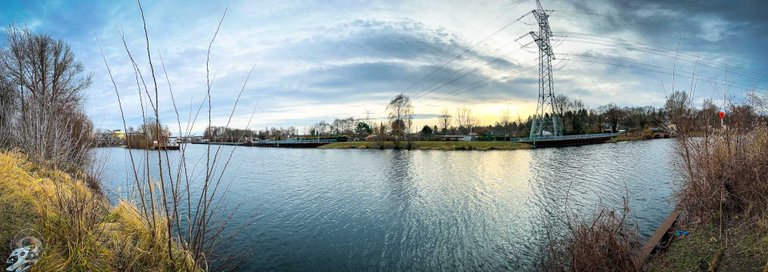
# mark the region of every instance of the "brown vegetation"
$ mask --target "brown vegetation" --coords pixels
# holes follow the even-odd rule
[[[130,126],[127,130],[125,142],[128,148],[145,149],[151,149],[156,146],[164,146],[170,137],[170,131],[167,126],[163,126],[157,121],[149,121],[148,123],[142,124],[139,128],[135,130]]]
[[[66,170],[82,170],[90,164],[89,150],[93,143],[93,125],[83,112],[83,102],[82,91],[91,85],[91,76],[83,74],[84,69],[81,63],[76,60],[69,46],[61,40],[54,39],[46,35],[33,33],[29,29],[11,26],[6,29],[7,45],[0,53],[0,147],[19,150],[30,156],[35,162]]]
[[[637,230],[628,224],[629,209],[625,201],[623,210],[619,212],[611,209],[603,208],[597,212],[588,220],[583,220],[573,217],[566,218],[567,230],[564,238],[548,240],[541,262],[541,268],[546,271],[639,271],[633,258],[639,251],[641,244],[638,237]]]
[[[667,103],[670,112],[678,127],[678,153],[685,178],[678,191],[678,209],[683,210],[689,219],[706,223],[717,223],[722,226],[732,215],[760,216],[768,202],[768,155],[768,130],[765,116],[759,116],[754,109],[761,105],[740,105],[729,103],[723,128],[712,120],[717,120],[717,111],[711,101],[705,101],[704,106],[708,114],[704,116],[695,115],[689,98],[684,93],[676,92]],[[693,136],[695,131],[705,131],[701,134]]]
[[[42,240],[44,250],[41,259],[34,266],[35,271],[159,271],[199,270],[204,267],[180,241],[171,236],[170,225],[160,218],[159,210],[149,215],[128,202],[121,202],[115,207],[111,207],[99,188],[98,167],[92,164],[91,149],[94,145],[93,125],[83,112],[83,90],[91,84],[90,76],[83,74],[83,67],[74,57],[67,44],[46,35],[32,33],[29,29],[10,26],[6,31],[9,45],[0,53],[0,148],[6,151],[0,154],[0,207],[2,218],[0,222],[0,234],[4,242],[26,231]],[[159,186],[149,186],[145,191],[158,196]],[[1,247],[0,254],[6,257],[10,248]]]
[[[680,145],[684,145],[682,155],[686,172],[686,178],[679,192],[679,208],[684,210],[691,219],[699,220],[705,222],[716,222],[721,223],[733,215],[742,214],[746,216],[759,216],[763,214],[768,203],[768,148],[768,129],[762,124],[748,130],[734,126],[726,129],[709,132],[702,138],[681,139]]]
[[[8,241],[24,231],[29,231],[43,241],[44,252],[39,262],[34,265],[33,271],[170,271],[189,270],[194,267],[190,253],[174,243],[169,249],[165,243],[165,229],[159,228],[154,231],[147,227],[147,218],[142,216],[136,207],[126,202],[121,202],[113,207],[96,191],[86,185],[84,181],[85,175],[68,173],[56,170],[28,161],[28,156],[18,153],[0,151],[0,236],[1,241]],[[0,252],[1,256],[8,256],[10,248],[2,245]],[[156,253],[171,251],[173,256]]]
[[[674,117],[678,124],[678,158],[684,178],[677,192],[677,208],[683,212],[686,218],[677,227],[691,231],[692,236],[677,238],[668,249],[651,259],[649,270],[667,271],[699,269],[728,271],[759,270],[768,269],[765,264],[768,254],[764,247],[768,244],[768,216],[765,208],[768,204],[768,155],[768,119],[759,112],[765,113],[766,105],[761,97],[751,93],[746,104],[738,104],[726,99],[724,127],[719,126],[716,108],[711,101],[705,101],[705,108],[711,108],[705,116],[692,114],[690,101],[680,94],[674,105],[676,109]],[[696,130],[704,131],[693,137]]]

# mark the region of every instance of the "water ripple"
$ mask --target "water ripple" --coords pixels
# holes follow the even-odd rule
[[[566,213],[587,217],[601,206],[619,208],[627,195],[641,235],[647,238],[672,209],[672,186],[677,178],[670,157],[672,140],[648,141],[553,149],[475,152],[344,150],[238,148],[224,180],[231,184],[228,198],[239,207],[234,218],[250,223],[237,249],[253,254],[245,263],[244,270],[315,271],[383,270],[413,271],[454,270],[491,271],[526,269],[537,260],[537,249],[547,233],[561,234]],[[125,158],[123,149],[98,149],[98,155],[110,158],[107,168],[114,183],[104,184],[108,188],[126,187]],[[190,162],[204,154],[204,146],[191,145],[186,152]],[[224,153],[232,147],[222,147]]]

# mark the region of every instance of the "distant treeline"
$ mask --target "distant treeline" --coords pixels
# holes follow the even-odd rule
[[[679,110],[681,104],[691,105],[691,100],[685,92],[674,92],[668,98],[664,107],[658,108],[651,106],[631,107],[627,106],[621,107],[612,103],[589,109],[581,100],[572,100],[562,94],[556,98],[556,112],[559,112],[560,120],[565,135],[569,135],[608,132],[642,132],[653,128],[672,129],[676,126],[672,115],[690,115],[695,122],[693,130],[702,130],[708,126],[713,127],[720,127],[719,113],[721,109],[711,99],[705,99],[700,107],[687,107],[684,113]],[[421,137],[438,134],[467,134],[470,130],[480,136],[495,136],[528,137],[532,121],[531,117],[512,121],[508,112],[502,112],[499,119],[494,124],[476,127],[461,125],[442,127],[437,125],[431,126],[424,126],[420,131]],[[766,116],[759,114],[751,105],[731,105],[722,109],[728,113],[725,122],[746,122],[753,123],[757,121],[766,122]],[[448,119],[448,124],[453,124],[453,117],[445,114],[440,117]]]
[[[559,120],[565,135],[613,132],[642,133],[655,128],[664,130],[675,129],[676,124],[672,115],[690,115],[695,122],[692,130],[703,130],[707,127],[720,127],[719,115],[720,110],[727,112],[725,123],[737,122],[765,122],[767,118],[748,105],[732,105],[725,107],[720,107],[711,100],[705,99],[700,107],[686,107],[685,113],[679,110],[681,104],[692,105],[691,98],[684,92],[673,92],[668,98],[663,107],[643,106],[629,106],[621,107],[612,103],[592,108],[587,107],[581,100],[573,100],[563,95],[556,97],[556,110],[559,114]],[[352,139],[363,139],[371,134],[384,135],[392,134],[391,124],[387,121],[366,122],[352,117],[336,119],[331,122],[321,121],[306,128],[303,133],[294,127],[273,127],[260,130],[251,130],[220,127],[209,127],[202,137],[215,141],[233,142],[242,141],[245,137],[256,139],[281,139],[293,137],[347,136]],[[411,139],[416,140],[440,139],[441,135],[476,135],[481,139],[506,139],[514,137],[528,137],[533,118],[522,119],[518,116],[514,121],[508,111],[501,112],[499,118],[493,124],[483,125],[473,116],[471,110],[465,107],[459,107],[453,115],[445,109],[434,125],[426,125],[417,131],[411,131]]]
[[[322,121],[312,125],[302,133],[295,127],[271,127],[260,130],[229,128],[222,126],[213,126],[208,128],[204,131],[203,138],[216,142],[236,142],[245,140],[245,138],[254,139],[281,139],[302,136],[309,136],[313,137],[326,136],[338,136],[342,135],[352,137],[366,136],[373,132],[367,123],[349,116],[349,118],[337,119],[331,122]]]

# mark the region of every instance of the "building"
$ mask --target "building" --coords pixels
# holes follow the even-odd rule
[[[115,138],[119,139],[123,141],[125,141],[126,137],[126,133],[123,131],[119,129],[112,131],[112,136]]]

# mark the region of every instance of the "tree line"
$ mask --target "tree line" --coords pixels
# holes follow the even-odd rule
[[[752,105],[746,104],[719,106],[711,99],[705,99],[700,107],[695,107],[691,98],[686,92],[678,91],[670,94],[667,98],[663,107],[643,106],[621,106],[611,103],[592,108],[587,107],[585,103],[578,99],[572,99],[564,95],[557,95],[554,112],[558,115],[564,135],[570,135],[611,132],[643,133],[653,129],[659,129],[670,130],[683,123],[679,118],[683,115],[688,116],[691,121],[684,123],[693,131],[701,131],[707,128],[720,127],[720,122],[718,113],[722,110],[727,112],[726,124],[738,125],[743,124],[752,124],[756,122],[766,122],[766,116]],[[514,120],[507,109],[501,112],[498,119],[492,124],[484,125],[479,125],[479,121],[468,107],[459,106],[453,116],[447,108],[438,117],[436,124],[425,125],[421,128],[416,136],[421,139],[436,138],[441,135],[463,135],[472,134],[487,139],[519,137],[528,137],[533,119],[530,116],[523,120],[519,115]],[[750,95],[749,100],[759,100],[760,96]],[[550,118],[548,113],[544,118]]]
[[[285,127],[269,127],[262,129],[245,129],[233,128],[222,126],[212,126],[207,128],[203,133],[203,138],[215,142],[240,142],[248,139],[257,140],[255,139],[265,140],[270,139],[277,140],[300,137],[334,137],[338,136],[357,137],[365,137],[373,132],[370,126],[366,123],[352,117],[337,119],[331,122],[321,121],[310,126],[302,132],[297,128],[293,126]]]
[[[408,96],[398,94],[387,106],[387,121],[366,122],[352,117],[334,119],[332,122],[321,121],[310,126],[302,133],[295,127],[273,127],[260,130],[249,130],[220,127],[212,127],[205,130],[204,138],[216,141],[238,142],[244,137],[264,139],[280,139],[305,136],[317,137],[345,136],[362,139],[370,135],[379,140],[434,140],[446,135],[475,135],[481,140],[493,140],[528,137],[533,119],[529,116],[523,119],[519,116],[513,117],[508,110],[503,110],[492,124],[482,125],[479,118],[467,106],[460,106],[453,112],[445,108],[433,124],[427,124],[416,131],[412,131],[414,109]],[[565,135],[617,132],[636,133],[645,133],[653,129],[671,130],[681,122],[675,117],[683,114],[680,109],[687,104],[685,114],[695,120],[693,130],[721,126],[718,114],[722,110],[727,111],[731,121],[750,122],[765,120],[765,116],[749,104],[735,105],[726,107],[718,106],[712,99],[705,99],[700,107],[692,107],[693,101],[687,93],[679,91],[671,93],[662,107],[646,106],[621,106],[611,103],[592,108],[588,107],[583,101],[563,95],[556,96],[555,112]]]

